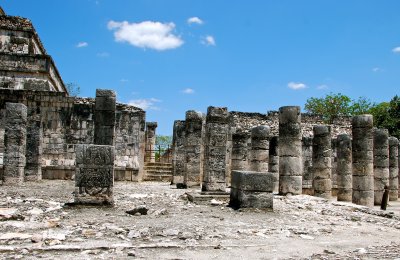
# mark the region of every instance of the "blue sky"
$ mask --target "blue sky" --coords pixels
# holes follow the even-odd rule
[[[119,101],[143,106],[147,112],[147,121],[158,121],[158,134],[171,135],[173,120],[184,119],[185,111],[192,109],[205,112],[208,106],[227,106],[229,110],[264,113],[269,110],[276,110],[283,105],[299,105],[303,107],[308,97],[320,97],[332,92],[345,94],[355,99],[364,96],[376,102],[388,101],[400,91],[400,1],[394,0],[379,1],[359,0],[346,1],[294,0],[265,1],[257,0],[204,0],[194,1],[174,0],[75,0],[65,1],[43,0],[0,0],[1,5],[8,15],[18,15],[31,19],[49,54],[53,57],[64,81],[78,84],[81,88],[81,96],[94,97],[96,88],[116,89]]]

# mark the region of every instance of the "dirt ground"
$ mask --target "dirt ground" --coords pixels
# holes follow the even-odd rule
[[[185,193],[191,190],[176,189],[166,183],[146,183],[116,182],[114,189],[115,206],[111,208],[89,207],[65,207],[64,203],[73,201],[74,181],[51,181],[26,184],[20,187],[0,186],[0,258],[5,259],[19,258],[24,259],[131,259],[135,258],[144,259],[396,259],[400,259],[400,202],[390,202],[387,211],[382,211],[377,208],[372,209],[347,203],[341,203],[304,195],[283,197],[275,195],[273,212],[258,210],[234,210],[217,201],[206,205],[197,205],[188,201]],[[125,212],[140,206],[144,206],[149,210],[147,215],[130,215]]]

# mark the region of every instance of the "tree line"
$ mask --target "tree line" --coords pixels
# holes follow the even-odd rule
[[[305,110],[310,113],[321,115],[326,123],[331,124],[338,118],[342,116],[351,116],[363,114],[372,114],[374,117],[374,125],[379,128],[384,128],[388,129],[390,135],[400,138],[400,99],[396,94],[391,100],[387,102],[376,103],[365,97],[359,97],[358,99],[354,100],[340,93],[335,94],[331,93],[324,97],[318,98],[312,97],[306,100]]]

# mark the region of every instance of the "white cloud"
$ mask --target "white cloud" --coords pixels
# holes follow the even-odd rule
[[[88,43],[86,42],[80,42],[75,46],[78,48],[87,47],[88,45]]]
[[[160,51],[177,48],[181,46],[184,42],[179,36],[174,35],[172,31],[176,28],[174,23],[165,23],[149,21],[146,21],[138,23],[130,23],[126,21],[121,22],[109,21],[108,26],[108,30],[115,30],[114,35],[115,41],[120,42],[126,42],[134,46],[142,48],[147,48],[154,49]]]
[[[182,93],[187,94],[194,94],[195,90],[190,88],[185,88],[187,89],[182,90]]]
[[[126,79],[125,79],[120,79],[121,84],[122,83],[126,83],[130,81]]]
[[[307,86],[303,83],[289,82],[288,85],[289,88],[294,90],[298,90],[306,88]]]
[[[375,67],[371,70],[374,72],[381,72],[382,70],[382,69],[378,67]]]
[[[107,52],[101,52],[96,54],[98,55],[96,56],[100,57],[105,58],[110,56],[111,55]]]
[[[215,46],[216,44],[214,37],[210,35],[207,35],[202,42],[204,45],[211,46]]]
[[[188,19],[187,22],[189,24],[196,23],[194,24],[199,24],[199,25],[203,24],[203,21],[198,17],[192,17]]]
[[[395,53],[400,53],[400,46],[396,47],[391,50]]]
[[[328,89],[329,88],[328,85],[323,84],[318,86],[317,87],[318,90]]]
[[[162,101],[155,98],[150,98],[148,99],[138,99],[129,101],[128,104],[134,106],[141,108],[144,110],[159,110],[159,109],[155,104],[160,102]]]

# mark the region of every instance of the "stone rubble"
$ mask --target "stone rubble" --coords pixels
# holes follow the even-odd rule
[[[246,209],[234,210],[217,201],[211,202],[207,205],[197,205],[189,202],[185,194],[187,190],[176,189],[162,183],[141,183],[117,182],[114,193],[115,201],[115,208],[81,207],[66,207],[64,203],[73,200],[74,183],[70,181],[53,181],[36,182],[21,186],[19,190],[5,185],[0,192],[0,258],[35,258],[40,257],[44,259],[65,258],[88,259],[86,258],[106,259],[113,258],[124,259],[133,254],[140,258],[151,259],[203,259],[210,256],[236,259],[245,252],[249,258],[258,259],[266,258],[301,259],[327,259],[360,257],[360,248],[367,250],[363,255],[375,258],[380,253],[379,259],[400,257],[399,249],[400,217],[400,202],[390,202],[387,211],[305,195],[291,196],[282,196],[274,195],[274,212],[267,212],[261,209]],[[124,212],[142,206],[148,208],[148,214],[137,218]]]

